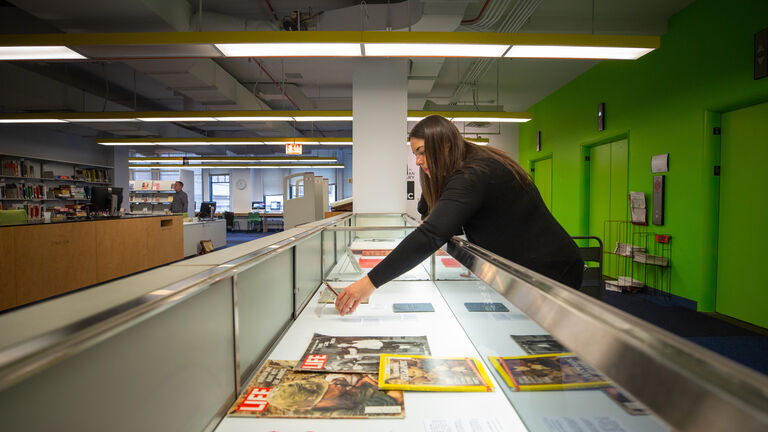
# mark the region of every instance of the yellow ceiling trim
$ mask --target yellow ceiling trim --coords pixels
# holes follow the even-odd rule
[[[282,118],[290,117],[299,120],[303,117],[330,117],[351,118],[353,114],[348,110],[340,110],[330,111],[326,110],[306,111],[302,110],[278,111],[253,111],[240,110],[236,111],[168,111],[134,112],[129,111],[117,112],[86,112],[8,113],[0,114],[0,122],[6,123],[13,120],[49,119],[58,121],[77,120],[81,123],[87,123],[87,119],[101,120],[106,119],[118,122],[122,120],[131,121],[140,118],[150,119],[155,118],[185,118],[180,121],[194,121],[198,119],[202,121],[228,121],[226,117],[258,117],[263,119],[258,121],[285,121],[281,120],[262,120],[267,117]],[[467,117],[529,120],[533,118],[532,113],[524,112],[472,111],[419,111],[413,110],[407,112],[407,117],[424,117],[435,114],[450,118],[467,118]],[[265,141],[269,138],[250,138],[257,142]],[[240,140],[236,138],[221,139],[221,141],[227,141]],[[161,141],[160,139],[147,139],[148,142]],[[191,138],[188,140],[204,141],[204,139]],[[306,138],[310,141],[316,141],[320,138]],[[271,141],[278,141],[277,137]],[[288,138],[279,138],[283,140]]]
[[[375,31],[304,31],[300,32],[280,31],[234,31],[232,32],[159,32],[111,33],[35,34],[10,34],[0,35],[0,46],[46,46],[57,45],[74,47],[81,46],[144,45],[205,45],[227,43],[419,43],[447,44],[491,44],[524,45],[600,46],[617,47],[659,48],[661,37],[655,36],[573,34],[468,32],[397,32]]]

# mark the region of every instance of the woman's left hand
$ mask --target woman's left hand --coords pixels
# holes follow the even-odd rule
[[[362,301],[366,299],[375,291],[375,287],[367,276],[365,276],[356,282],[350,285],[343,290],[336,299],[335,306],[341,316],[354,312],[360,303]]]

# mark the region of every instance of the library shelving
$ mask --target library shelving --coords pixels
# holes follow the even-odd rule
[[[80,205],[90,202],[91,186],[98,185],[109,185],[112,181],[112,168],[110,167],[64,161],[7,155],[0,155],[0,210],[25,209],[29,220],[41,220],[47,210],[55,214],[81,211]]]
[[[175,192],[173,189],[174,180],[129,180],[130,198],[129,197],[131,213],[140,213],[163,214],[169,211]]]

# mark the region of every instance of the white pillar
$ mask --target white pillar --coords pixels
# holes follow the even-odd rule
[[[353,208],[356,213],[404,213],[406,209],[406,190],[405,173],[406,169],[407,97],[407,61],[403,59],[367,59],[355,71],[353,81]]]

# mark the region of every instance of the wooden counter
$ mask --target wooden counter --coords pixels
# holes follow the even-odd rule
[[[143,217],[6,227],[0,227],[0,310],[6,309],[43,299],[175,261],[183,258],[183,239],[182,216]]]

